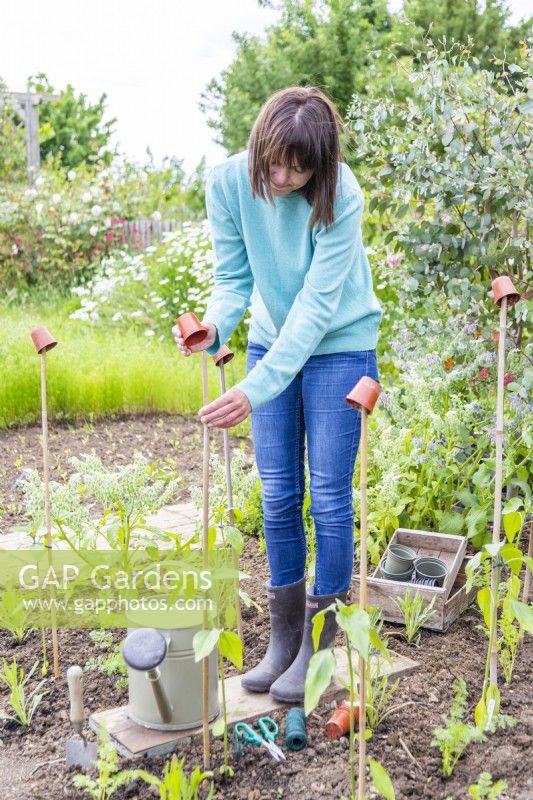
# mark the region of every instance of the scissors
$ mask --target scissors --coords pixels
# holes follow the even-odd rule
[[[234,727],[234,734],[238,743],[246,745],[259,745],[267,749],[271,757],[277,761],[286,760],[285,753],[273,742],[279,733],[279,728],[276,722],[272,718],[265,716],[258,719],[257,725],[262,735],[257,734],[255,730],[248,724],[241,722],[236,723]]]

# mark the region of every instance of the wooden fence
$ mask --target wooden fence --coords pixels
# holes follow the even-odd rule
[[[136,246],[136,248],[141,249],[148,247],[154,241],[160,241],[164,233],[174,231],[180,229],[182,225],[182,221],[178,220],[157,220],[150,218],[140,218],[135,220],[124,221],[122,224],[123,231],[128,242]]]

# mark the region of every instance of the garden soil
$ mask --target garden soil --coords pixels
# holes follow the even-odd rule
[[[369,755],[379,760],[389,771],[398,799],[437,800],[469,798],[468,787],[484,770],[509,784],[501,800],[533,800],[533,705],[531,688],[533,645],[530,636],[523,642],[511,686],[502,689],[502,711],[517,718],[516,727],[492,735],[485,744],[471,745],[458,764],[451,779],[445,781],[440,774],[440,752],[431,746],[432,730],[442,724],[453,700],[453,681],[462,675],[469,690],[469,719],[481,690],[486,639],[478,627],[480,618],[472,607],[444,634],[423,631],[419,649],[410,648],[401,638],[399,626],[386,626],[394,649],[420,662],[418,671],[403,678],[391,704],[400,707],[383,722],[368,745]],[[3,800],[44,800],[51,797],[78,800],[86,796],[71,785],[77,769],[65,767],[65,742],[72,734],[68,718],[69,705],[65,674],[69,665],[84,663],[103,652],[85,631],[60,630],[59,637],[62,676],[58,681],[48,678],[44,698],[27,732],[8,722],[0,722],[0,795]],[[309,747],[297,753],[286,750],[287,760],[279,765],[259,749],[248,749],[238,758],[231,752],[235,778],[225,781],[217,777],[215,800],[325,800],[349,797],[348,738],[331,743],[325,735],[325,724],[332,709],[323,703],[307,720]],[[79,427],[51,425],[52,477],[61,476],[68,470],[67,457],[95,451],[106,464],[126,464],[137,449],[149,458],[170,458],[185,480],[177,501],[188,499],[188,486],[201,485],[202,427],[193,420],[175,416],[154,416],[108,421]],[[41,465],[39,428],[35,426],[0,433],[0,506],[5,510],[0,522],[3,529],[21,521],[18,495],[11,488],[21,468]],[[90,670],[85,675],[86,714],[127,703],[127,690],[115,686],[115,678]],[[264,584],[268,574],[266,557],[255,539],[247,539],[240,567],[249,575],[246,590],[265,608]],[[246,668],[251,668],[262,657],[268,641],[267,616],[247,607],[243,611]],[[0,655],[29,667],[41,656],[40,633],[30,633],[21,645],[14,645],[8,632],[0,631]],[[145,783],[135,782],[112,795],[118,800],[155,798],[159,793]],[[186,756],[187,767],[202,766],[201,736],[177,753]],[[150,772],[161,776],[164,757],[140,761],[120,760],[121,768],[142,766]],[[212,739],[212,761],[215,771],[222,762],[222,741]],[[247,453],[254,453],[250,441],[231,438],[232,448],[244,441]],[[222,452],[222,433],[214,433],[215,449]],[[273,715],[284,732],[284,713],[274,711]],[[121,641],[124,631],[114,631],[114,640]],[[0,688],[0,707],[4,705],[5,691]],[[372,787],[367,798],[378,797]]]

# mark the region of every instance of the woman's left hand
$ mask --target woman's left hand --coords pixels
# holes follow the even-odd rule
[[[200,409],[198,413],[202,423],[206,423],[208,427],[230,428],[242,422],[252,411],[250,403],[246,395],[238,389],[232,388],[219,397],[218,399]]]

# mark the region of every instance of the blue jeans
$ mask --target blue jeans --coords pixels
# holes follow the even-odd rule
[[[311,513],[316,531],[316,557],[314,593],[318,595],[334,594],[347,590],[351,581],[354,554],[353,475],[360,435],[360,413],[346,403],[345,397],[363,375],[378,380],[375,349],[311,356],[288,387],[279,395],[251,413],[252,434],[258,471],[261,479],[265,542],[273,587],[299,581],[305,575],[306,543],[302,512],[305,490],[304,456],[306,434],[310,477]],[[247,372],[269,351],[262,346],[249,341],[247,351]]]

